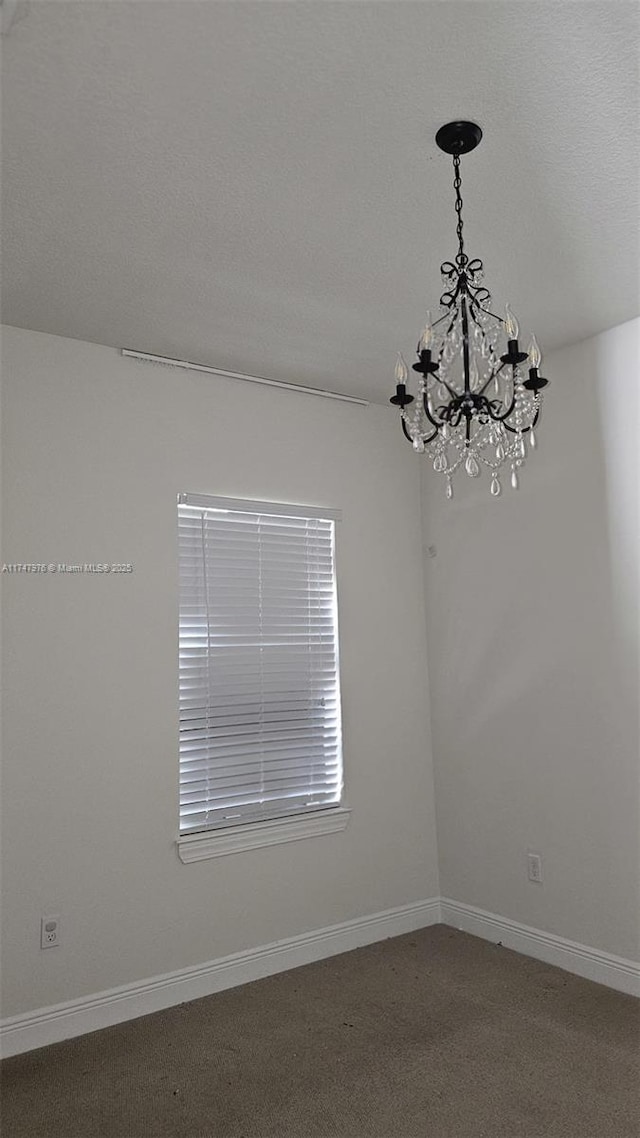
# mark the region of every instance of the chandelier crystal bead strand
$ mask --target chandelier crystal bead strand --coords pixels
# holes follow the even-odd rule
[[[464,250],[460,166],[460,156],[476,148],[482,137],[481,127],[469,122],[453,122],[442,127],[435,136],[438,147],[453,157],[456,222],[458,252],[454,262],[446,261],[440,266],[444,290],[439,303],[444,313],[432,322],[429,311],[417,347],[418,360],[412,369],[419,374],[417,400],[407,391],[408,367],[400,352],[395,367],[396,393],[389,401],[400,409],[402,431],[416,452],[427,454],[436,472],[444,476],[446,497],[453,498],[452,476],[461,468],[471,479],[480,476],[483,466],[489,474],[491,495],[500,496],[505,474],[514,490],[519,488],[519,474],[529,452],[536,447],[535,429],[540,416],[543,389],[549,382],[539,374],[542,356],[534,335],[526,353],[519,348],[519,324],[507,303],[504,318],[491,311],[491,296],[484,284],[483,263],[478,259],[470,260]]]

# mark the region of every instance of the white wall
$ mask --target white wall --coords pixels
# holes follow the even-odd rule
[[[391,413],[125,361],[112,349],[16,329],[3,330],[4,529],[2,561],[133,561],[132,576],[2,576],[4,608],[3,941],[3,1015],[13,1015],[438,894],[422,601],[419,477],[423,472],[424,545],[438,547],[425,566],[442,895],[628,958],[638,957],[639,770],[637,724],[637,393],[638,321],[548,357],[544,368],[552,381],[539,434],[541,447],[523,472],[521,491],[492,500],[486,483],[465,482],[448,505],[440,482],[401,440]],[[346,777],[352,820],[346,832],[186,866],[177,859],[176,493],[179,489],[341,506],[338,558]],[[45,912],[61,913],[63,945],[47,953],[39,950],[39,918]],[[543,853],[545,880],[541,887],[526,882],[525,854],[529,847]]]
[[[56,1003],[435,895],[438,890],[429,732],[419,516],[419,469],[388,412],[128,361],[109,348],[10,328],[4,331],[4,562],[134,562],[132,576],[4,576],[3,979],[5,1016]],[[177,858],[177,628],[176,495],[179,490],[329,505],[343,509],[337,543],[346,786],[353,817],[346,832],[185,866]],[[62,946],[48,952],[39,949],[39,921],[42,913],[61,914]]]
[[[539,433],[539,448],[523,470],[520,490],[492,499],[486,477],[457,487],[453,502],[446,503],[441,478],[423,469],[423,499],[429,663],[442,895],[627,958],[638,959],[640,895],[639,867],[638,638],[638,320],[548,356],[543,371],[551,381]],[[527,882],[526,850],[540,851],[544,860],[544,884]]]

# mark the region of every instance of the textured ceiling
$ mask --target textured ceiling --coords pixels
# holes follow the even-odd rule
[[[638,314],[638,5],[630,3],[508,2],[317,0],[292,3],[238,0],[29,1],[19,5],[10,34],[3,39],[3,318],[6,323],[387,401],[396,350],[412,353],[426,308],[437,309],[440,262],[456,253],[450,159],[437,150],[432,136],[442,123],[461,116],[477,120],[486,132],[480,148],[462,162],[466,246],[470,256],[482,256],[496,306],[509,299],[526,332],[533,327],[544,349],[573,342]]]

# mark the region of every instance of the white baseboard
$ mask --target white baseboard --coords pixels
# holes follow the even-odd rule
[[[433,898],[322,929],[195,966],[3,1020],[0,1024],[1,1054],[6,1057],[77,1036],[322,959],[441,922],[607,986],[632,995],[640,995],[640,965],[630,961],[446,898]]]
[[[553,965],[585,978],[634,996],[640,996],[640,964],[630,960],[568,940],[564,938],[447,898],[440,898],[442,923],[490,941],[503,945],[518,952]]]
[[[2,1056],[6,1057],[74,1037],[322,959],[441,922],[439,898],[433,898],[324,928],[202,964],[3,1020],[0,1024],[0,1043]]]

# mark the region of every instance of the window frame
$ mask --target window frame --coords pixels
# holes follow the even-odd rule
[[[271,817],[222,824],[198,830],[187,831],[179,830],[176,842],[177,851],[181,861],[187,863],[241,851],[254,849],[342,831],[348,824],[351,812],[345,801],[344,755],[342,723],[342,692],[340,664],[337,564],[337,524],[342,518],[341,511],[333,508],[287,503],[262,501],[180,492],[178,496],[178,507],[183,506],[241,513],[262,513],[269,516],[293,517],[307,520],[320,519],[333,521],[333,541],[334,639],[336,674],[337,726],[338,750],[340,758],[340,799],[335,802],[300,809],[290,814],[278,813]],[[178,780],[180,786],[180,763]]]

